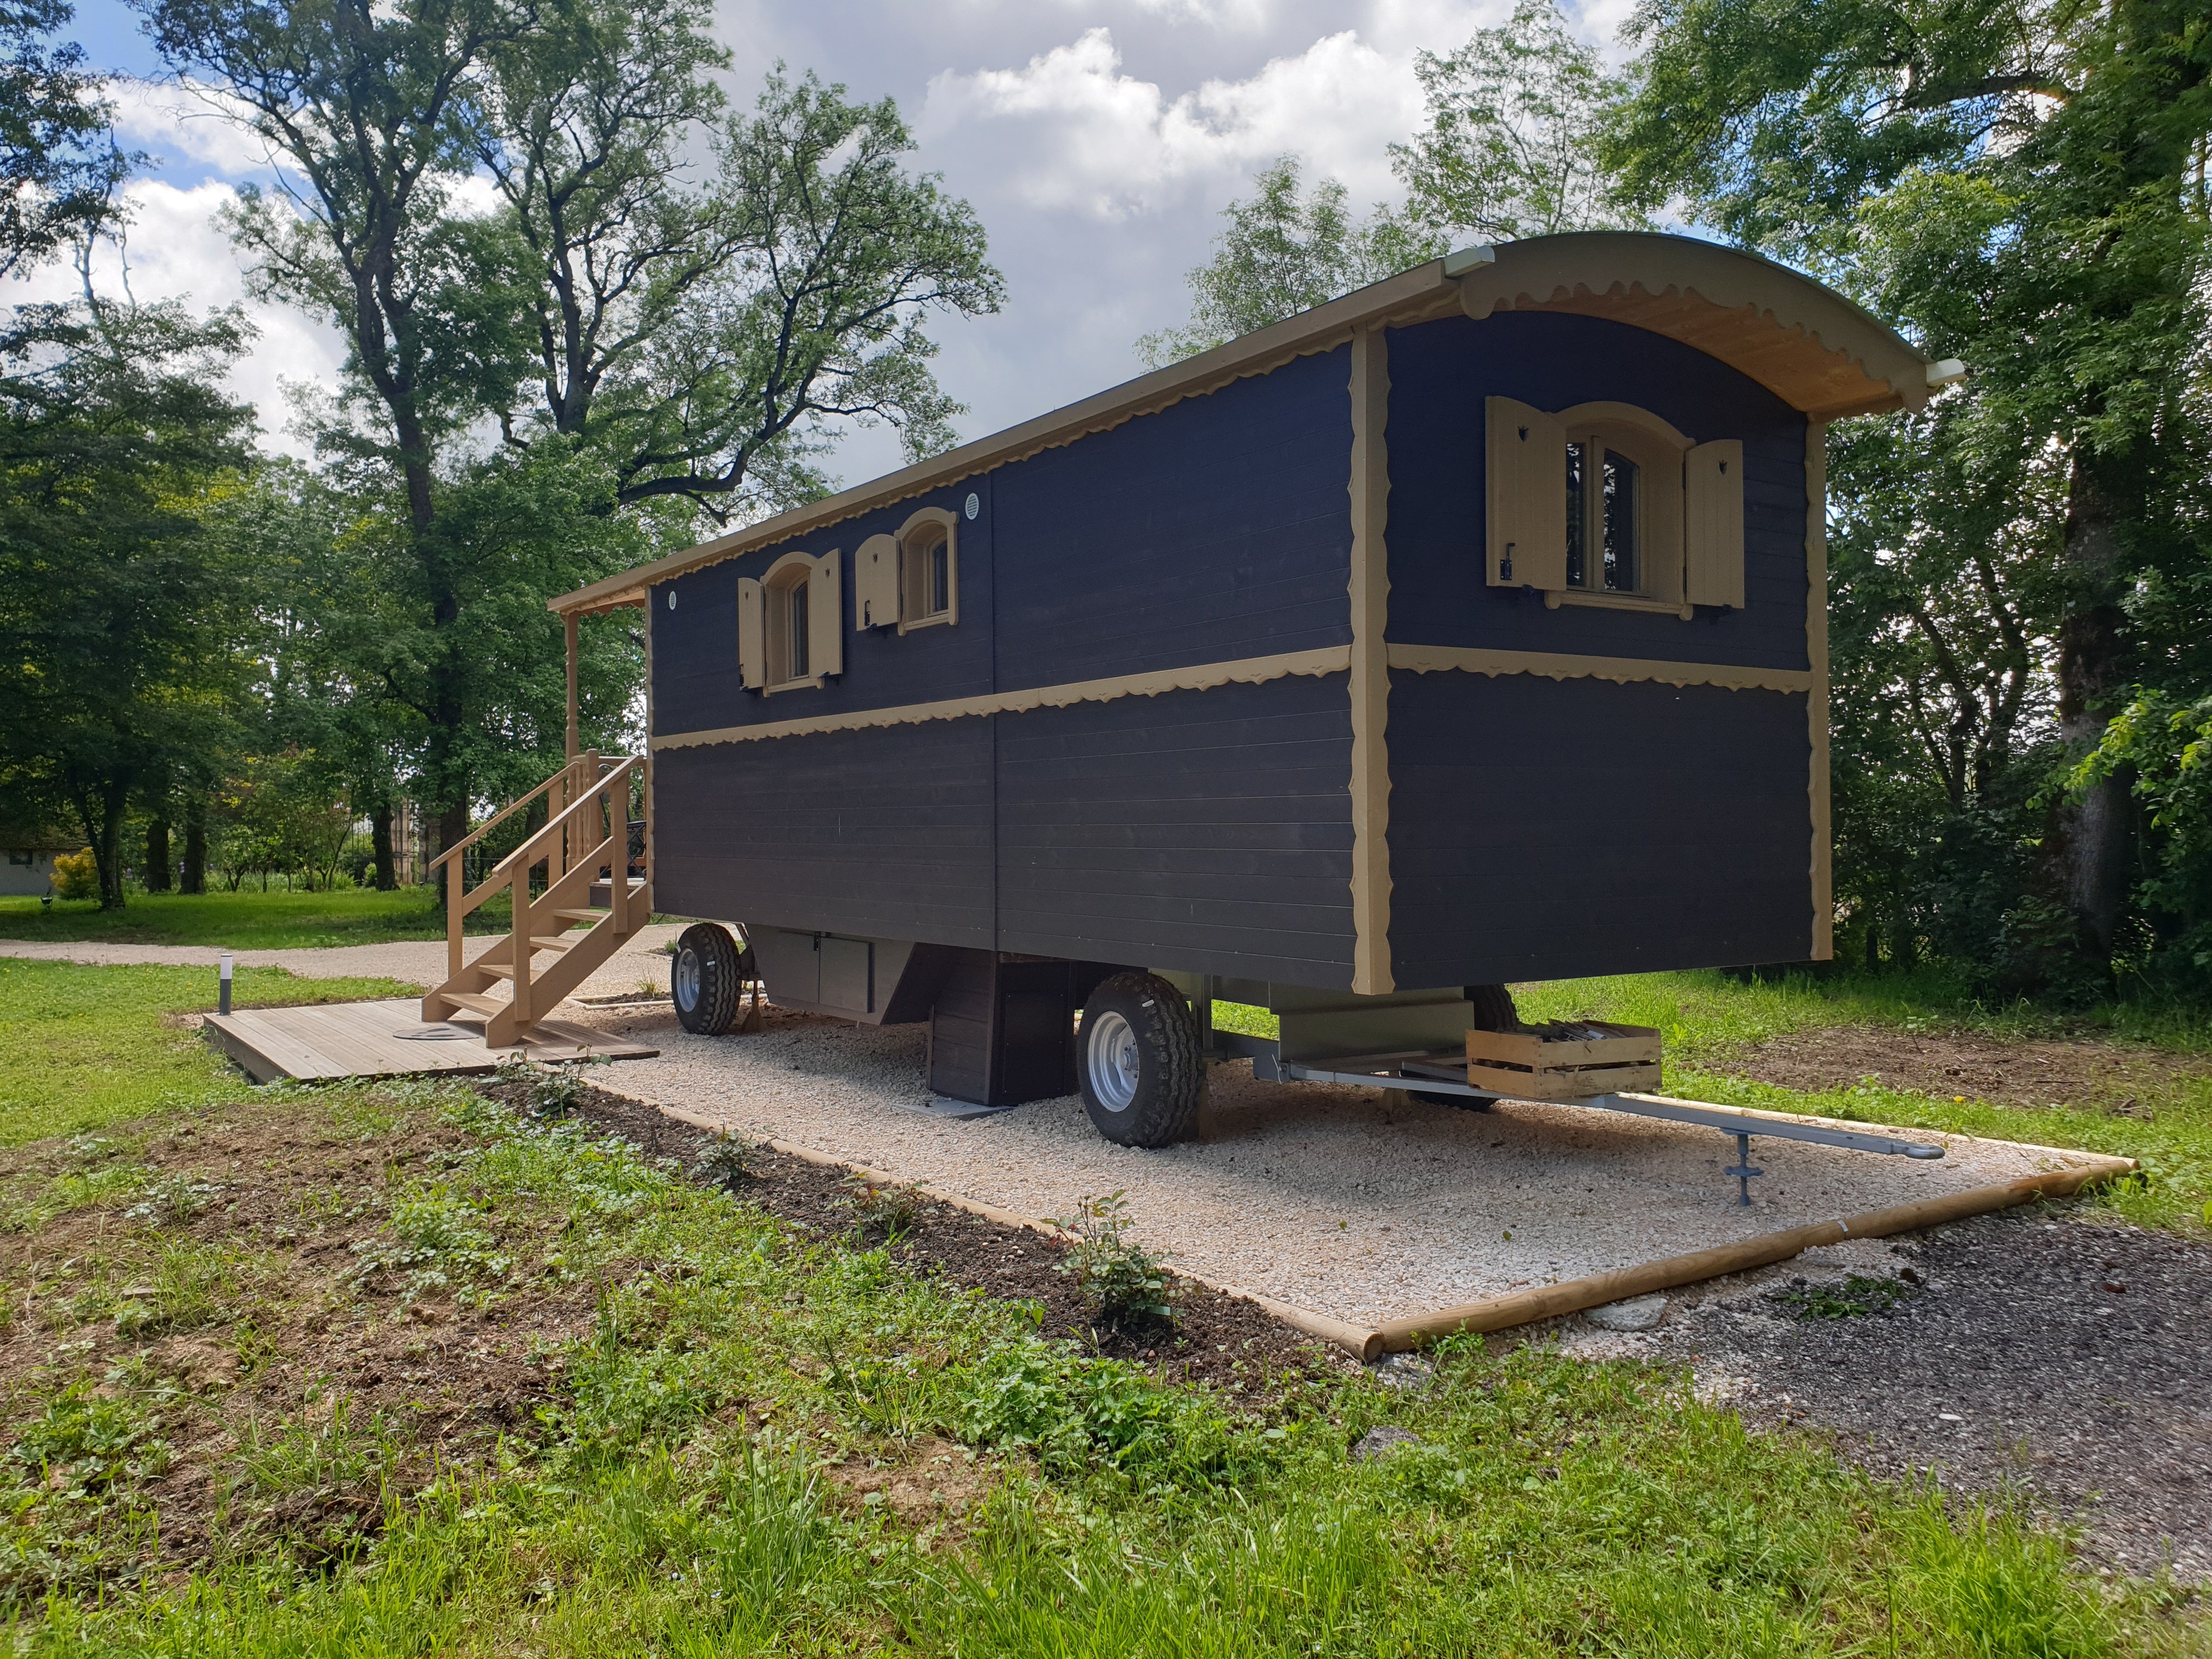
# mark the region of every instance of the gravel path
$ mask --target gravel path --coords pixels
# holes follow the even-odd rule
[[[866,1028],[773,1012],[761,1035],[708,1039],[684,1034],[665,1008],[648,1013],[605,1009],[571,1017],[661,1048],[659,1058],[616,1064],[593,1079],[603,1088],[703,1114],[1033,1217],[1069,1213],[1080,1194],[1127,1189],[1139,1233],[1194,1274],[1352,1321],[1378,1321],[1711,1246],[1777,1229],[2009,1179],[2057,1161],[2009,1144],[1946,1137],[1951,1156],[1933,1164],[1771,1139],[1756,1140],[1755,1206],[1741,1211],[1721,1169],[1733,1159],[1733,1140],[1711,1131],[1569,1108],[1508,1104],[1484,1115],[1436,1107],[1365,1089],[1257,1085],[1243,1065],[1218,1069],[1197,1139],[1159,1152],[1116,1147],[1100,1139],[1072,1096],[964,1121],[934,1114],[925,1081],[923,1027]]]
[[[232,953],[238,966],[280,967],[303,977],[382,977],[428,987],[444,979],[447,949],[444,940],[404,940],[348,946],[238,950]],[[222,952],[219,947],[0,939],[0,957],[72,962],[96,965],[218,966]],[[668,984],[667,962],[658,951],[682,931],[682,924],[653,924],[639,930],[633,939],[588,978],[578,995],[611,994],[635,991],[648,976],[663,990]],[[470,935],[464,939],[464,960],[472,960],[498,940],[496,935]]]
[[[1634,1356],[1690,1363],[1705,1389],[1753,1420],[1827,1431],[1841,1454],[1887,1476],[1934,1473],[1949,1487],[1983,1491],[2022,1488],[2045,1512],[2084,1528],[2092,1554],[2140,1576],[2169,1565],[2185,1579],[2212,1578],[2212,1326],[2203,1316],[2212,1277],[2212,1246],[2125,1226],[2067,1206],[1990,1215],[1909,1239],[1849,1246],[1675,1296],[1661,1328],[1645,1336],[1613,1335],[1571,1320],[1557,1327],[1565,1350],[1589,1358]],[[1852,1273],[1904,1289],[1890,1310],[1844,1317],[1804,1317],[1807,1291],[1848,1291]]]

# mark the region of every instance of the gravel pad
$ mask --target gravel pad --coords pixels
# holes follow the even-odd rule
[[[1475,1114],[1364,1088],[1258,1085],[1243,1063],[1216,1069],[1197,1139],[1159,1152],[1121,1148],[1100,1139],[1074,1097],[1030,1103],[990,1118],[959,1121],[933,1114],[924,1073],[925,1027],[867,1028],[773,1010],[762,1033],[704,1039],[684,1033],[671,1013],[611,1009],[571,1012],[572,1018],[661,1047],[661,1056],[608,1069],[600,1086],[701,1114],[1033,1217],[1070,1213],[1080,1195],[1127,1189],[1138,1234],[1193,1274],[1352,1321],[1381,1321],[1710,1247],[1783,1228],[2009,1180],[2063,1162],[2027,1147],[1948,1136],[1948,1158],[1929,1164],[1769,1139],[1754,1141],[1753,1207],[1736,1207],[1732,1139],[1711,1130],[1571,1108],[1510,1103]]]

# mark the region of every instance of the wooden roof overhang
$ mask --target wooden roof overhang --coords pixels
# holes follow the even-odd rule
[[[1816,421],[1923,404],[1933,388],[1964,374],[1957,362],[1934,363],[1880,320],[1815,280],[1754,254],[1692,238],[1651,233],[1591,231],[1470,248],[1428,263],[1198,356],[922,462],[552,599],[548,609],[571,616],[642,604],[648,586],[929,491],[1270,370],[1296,357],[1334,350],[1360,329],[1427,321],[1458,310],[1480,321],[1502,310],[1550,311],[1607,318],[1679,340],[1738,369]]]

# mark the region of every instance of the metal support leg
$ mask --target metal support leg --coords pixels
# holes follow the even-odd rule
[[[1737,1144],[1737,1164],[1723,1170],[1724,1175],[1738,1178],[1740,1187],[1739,1206],[1748,1206],[1753,1203],[1748,1194],[1748,1178],[1765,1174],[1763,1170],[1751,1166],[1749,1149],[1751,1136],[1747,1133],[1737,1133],[1735,1138]]]

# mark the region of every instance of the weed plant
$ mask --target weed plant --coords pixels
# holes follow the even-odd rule
[[[1084,1195],[1073,1217],[1055,1218],[1055,1224],[1075,1236],[1055,1270],[1072,1278],[1097,1318],[1123,1326],[1174,1320],[1171,1283],[1166,1270],[1167,1253],[1152,1250],[1128,1236],[1133,1224],[1124,1189],[1104,1195]]]
[[[933,1205],[927,1194],[917,1185],[854,1174],[843,1179],[845,1195],[839,1202],[854,1217],[857,1228],[868,1238],[887,1241],[909,1233]]]
[[[693,1173],[704,1184],[731,1191],[736,1190],[750,1173],[762,1149],[758,1143],[730,1131],[713,1133],[694,1159]]]

